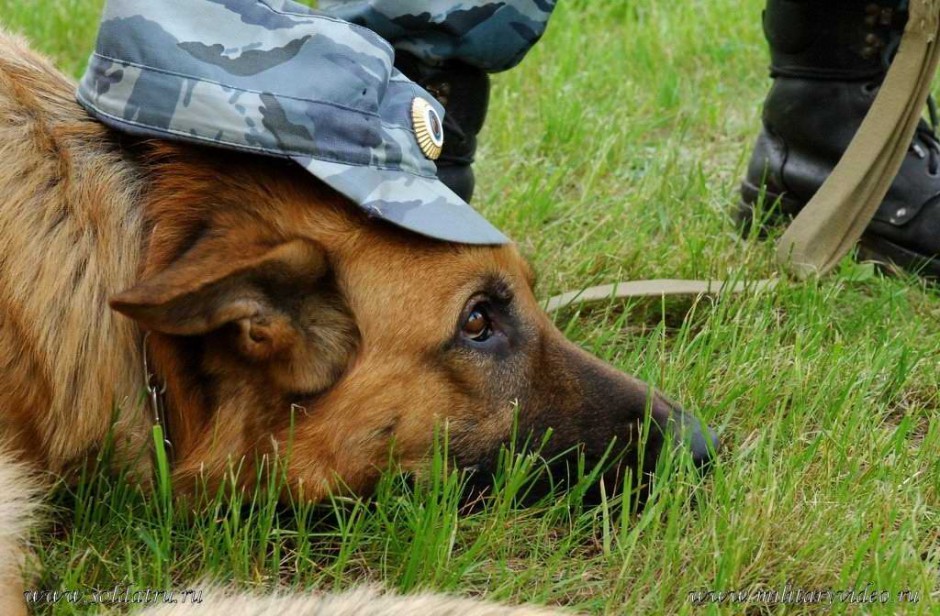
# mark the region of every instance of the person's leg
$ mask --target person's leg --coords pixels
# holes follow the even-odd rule
[[[764,18],[764,30],[770,47],[773,84],[763,109],[763,125],[742,186],[742,219],[749,224],[753,207],[764,189],[768,206],[779,199],[783,217],[795,215],[824,182],[855,134],[876,95],[906,23],[905,1],[889,0],[768,0]],[[940,145],[930,125],[922,122],[902,167],[889,192],[863,237],[862,245],[866,255],[937,277],[940,273]]]
[[[485,119],[489,97],[489,73],[505,70],[517,65],[543,34],[556,0],[506,0],[478,3],[468,7],[467,3],[451,0],[430,3],[416,0],[320,0],[319,9],[333,16],[371,29],[390,42],[396,49],[396,67],[438,99],[445,108],[443,151],[436,161],[440,180],[467,201],[473,196],[474,178],[471,166],[476,149],[476,139]]]

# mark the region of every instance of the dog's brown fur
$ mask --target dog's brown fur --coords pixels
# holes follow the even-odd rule
[[[32,474],[25,464],[14,460],[0,443],[0,516],[0,613],[9,616],[19,616],[25,613],[23,602],[22,568],[24,564],[25,550],[24,540],[31,525],[35,523],[41,489],[40,483]]]
[[[402,596],[365,587],[360,587],[339,594],[319,595],[314,594],[296,595],[253,596],[213,590],[203,595],[203,603],[212,613],[227,616],[412,616],[418,615],[437,616],[566,616],[563,612],[530,606],[512,607],[470,599],[466,599],[431,593],[425,593]],[[193,612],[193,605],[178,604],[151,608],[142,612],[140,616],[190,616]]]
[[[353,491],[369,491],[392,450],[404,469],[419,469],[432,443],[435,425],[447,425],[451,450],[460,464],[486,469],[510,435],[518,402],[520,434],[554,432],[548,454],[579,444],[591,459],[600,457],[612,437],[631,443],[648,409],[661,428],[684,416],[678,408],[640,382],[613,369],[569,344],[541,311],[532,293],[532,273],[514,246],[460,246],[426,239],[369,218],[291,162],[118,136],[89,118],[73,99],[74,86],[18,40],[0,33],[0,432],[20,458],[57,473],[66,472],[103,444],[113,420],[118,462],[148,476],[147,443],[153,421],[143,401],[142,331],[149,331],[148,353],[156,373],[165,381],[175,487],[185,492],[201,479],[218,484],[230,463],[286,452],[289,488],[317,500],[341,483]],[[461,325],[476,302],[483,302],[500,334],[489,347],[473,346],[461,333]],[[653,462],[664,439],[652,430],[646,460]]]
[[[70,96],[73,85],[16,39],[0,35],[0,239],[0,422],[0,432],[13,438],[19,450],[45,467],[60,472],[100,442],[110,423],[111,408],[121,406],[121,434],[139,449],[148,426],[135,403],[141,390],[139,346],[136,326],[109,310],[106,297],[134,283],[141,254],[143,221],[139,208],[129,206],[140,198],[143,183],[102,127],[83,115]]]

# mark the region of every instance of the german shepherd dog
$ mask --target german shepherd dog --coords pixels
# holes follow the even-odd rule
[[[683,444],[701,464],[713,454],[713,436],[696,419],[639,380],[618,371],[567,341],[543,312],[533,294],[533,273],[514,246],[467,246],[431,240],[370,218],[291,162],[118,135],[90,118],[74,100],[75,84],[26,47],[23,41],[0,32],[0,437],[9,453],[7,463],[65,475],[113,435],[116,462],[142,477],[149,477],[153,412],[140,398],[145,389],[144,362],[165,388],[165,427],[172,450],[173,489],[185,494],[199,484],[219,485],[234,459],[247,463],[290,450],[285,472],[291,492],[313,501],[338,488],[366,494],[392,456],[404,470],[419,470],[432,445],[436,426],[445,427],[455,464],[486,474],[514,432],[538,443],[551,430],[541,454],[550,459],[574,447],[590,463],[601,458],[614,438],[634,466],[641,455],[648,473],[664,445]],[[642,453],[636,445],[642,429],[649,431]],[[244,472],[246,486],[256,474]]]

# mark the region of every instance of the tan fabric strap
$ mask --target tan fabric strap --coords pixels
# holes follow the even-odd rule
[[[571,305],[599,302],[619,298],[630,298],[687,295],[721,294],[749,292],[757,292],[772,288],[778,283],[777,279],[733,282],[718,280],[690,280],[661,279],[623,282],[592,287],[579,291],[571,291],[551,298],[544,303],[545,310],[549,313]]]

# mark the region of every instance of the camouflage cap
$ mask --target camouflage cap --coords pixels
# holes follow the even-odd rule
[[[78,88],[77,99],[95,117],[118,131],[290,158],[369,213],[407,229],[437,239],[470,244],[503,244],[510,240],[437,179],[432,157],[440,150],[442,107],[435,99],[393,67],[393,47],[370,30],[321,14],[290,0],[109,0],[106,5],[95,50]]]

